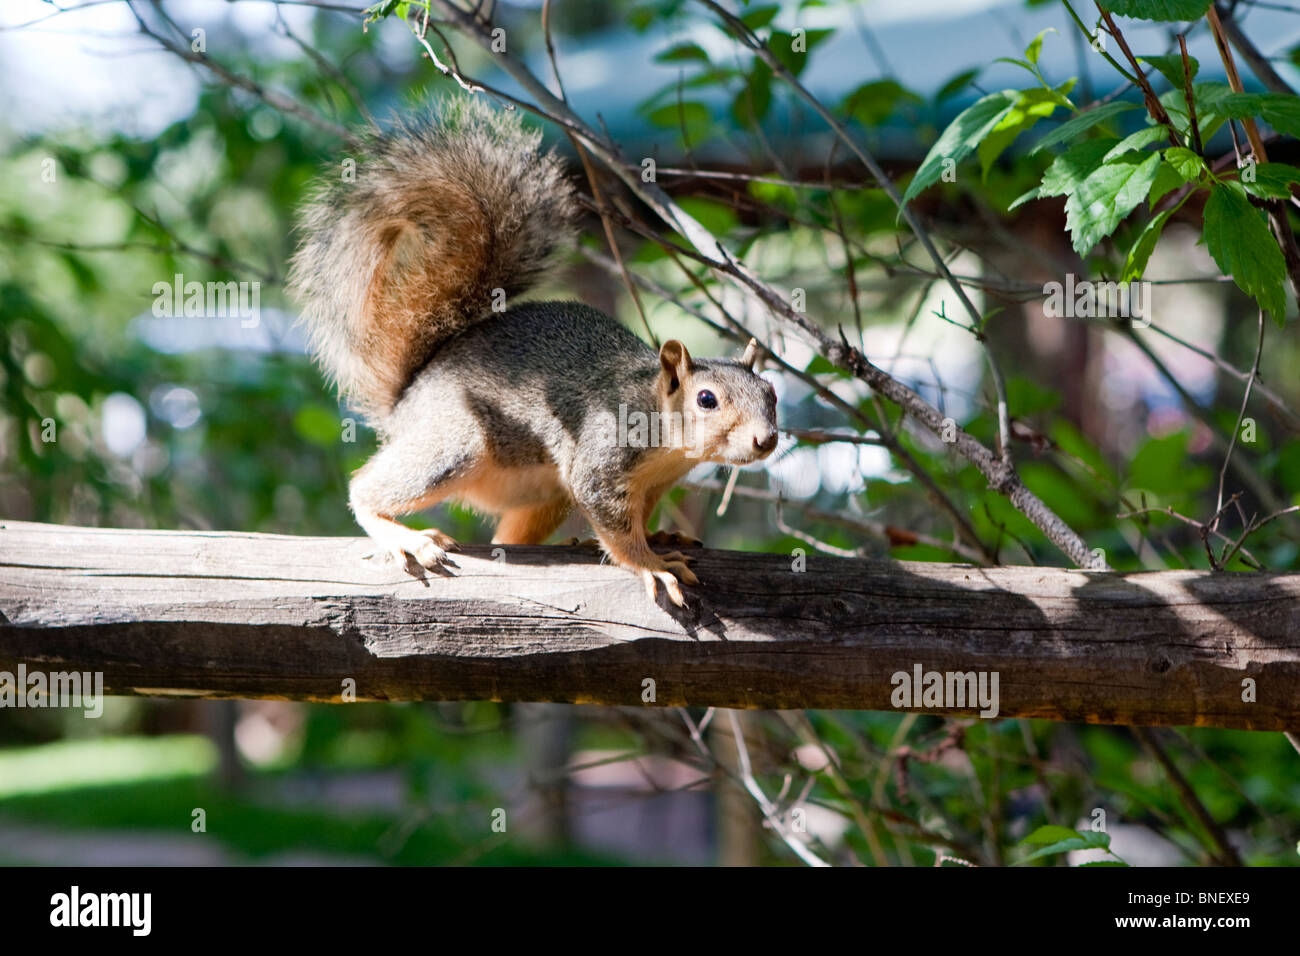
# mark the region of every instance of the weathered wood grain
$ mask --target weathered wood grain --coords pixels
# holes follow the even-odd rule
[[[545,547],[467,547],[454,576],[416,580],[384,559],[366,559],[367,540],[230,533],[110,530],[0,521],[0,670],[101,671],[107,693],[338,700],[346,678],[354,680],[359,700],[480,699],[640,705],[649,679],[658,705],[889,710],[897,671],[985,671],[999,674],[999,714],[1095,723],[1203,725],[1273,730],[1300,727],[1300,575],[1167,572],[1129,574],[853,560],[808,555],[802,572],[789,556],[701,550],[697,568],[703,586],[687,590],[693,606],[684,614],[650,604],[638,580],[581,549]],[[1242,700],[1245,680],[1254,680],[1256,702]]]

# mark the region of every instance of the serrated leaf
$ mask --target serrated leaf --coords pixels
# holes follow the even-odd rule
[[[1164,151],[1165,159],[1182,178],[1186,182],[1194,182],[1199,180],[1204,169],[1204,164],[1200,157],[1192,150],[1182,147],[1171,147]]]
[[[1300,138],[1300,97],[1288,94],[1272,93],[1227,93],[1218,97],[1214,105],[1216,110],[1226,116],[1236,119],[1259,117],[1279,132],[1289,136]]]
[[[1088,176],[1101,166],[1118,141],[1114,137],[1084,141],[1073,146],[1055,159],[1044,173],[1038,195],[1045,197],[1069,194],[1076,190]]]
[[[978,145],[1014,107],[1019,94],[1011,90],[1004,90],[984,97],[958,115],[942,134],[928,153],[904,194],[903,201],[908,202],[939,179],[948,160],[958,163],[972,152]]]
[[[1168,137],[1170,131],[1166,125],[1155,125],[1138,131],[1124,138],[1106,155],[1105,159],[1109,160],[1130,151],[1139,150]]]
[[[1074,116],[1037,142],[1030,154],[1036,153],[1047,147],[1073,140],[1091,128],[1123,112],[1138,108],[1133,104],[1119,101],[1115,101]]]
[[[1061,105],[1062,92],[1041,88],[1021,91],[1015,105],[979,144],[977,152],[981,167],[981,177],[986,180],[989,169],[1005,149],[1023,132],[1031,128],[1040,120],[1049,116]]]
[[[1067,228],[1071,232],[1073,248],[1081,255],[1086,254],[1103,238],[1111,234],[1118,225],[1147,195],[1161,161],[1159,154],[1131,153],[1105,164],[1091,173],[1078,188],[1069,194],[1066,204]]]
[[[1284,163],[1269,162],[1255,165],[1252,169],[1248,163],[1239,170],[1239,181],[1248,193],[1264,199],[1290,199],[1292,195],[1290,187],[1292,183],[1300,183],[1300,169]]]
[[[1231,276],[1238,287],[1252,297],[1280,324],[1285,320],[1286,300],[1284,285],[1286,274],[1284,258],[1261,213],[1250,204],[1240,183],[1227,182],[1213,184],[1204,211],[1203,237],[1208,250],[1221,271]]]
[[[1112,13],[1136,19],[1164,22],[1190,21],[1199,19],[1204,16],[1212,0],[1106,0],[1104,6]]]
[[[1164,227],[1173,212],[1171,208],[1162,212],[1150,220],[1138,237],[1126,258],[1120,281],[1124,283],[1141,279]]]
[[[1139,57],[1141,61],[1145,62],[1156,68],[1175,89],[1183,89],[1185,84],[1185,72],[1181,55],[1155,55]],[[1195,58],[1188,56],[1188,65],[1193,81],[1199,69],[1199,63]]]

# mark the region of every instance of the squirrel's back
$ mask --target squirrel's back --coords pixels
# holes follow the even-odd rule
[[[313,354],[349,400],[372,418],[382,420],[393,408],[415,374],[447,340],[495,313],[493,307],[512,303],[541,277],[555,252],[572,234],[576,217],[574,194],[555,155],[539,153],[540,133],[523,129],[518,114],[495,110],[479,98],[448,100],[425,120],[366,135],[352,180],[341,175],[323,179],[301,214],[302,241],[290,267],[289,290],[302,304],[302,318]]]

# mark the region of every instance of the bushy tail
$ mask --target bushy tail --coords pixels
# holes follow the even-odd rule
[[[555,250],[570,238],[577,215],[574,194],[554,153],[539,153],[540,133],[523,129],[518,114],[495,110],[478,97],[448,100],[426,119],[368,135],[351,178],[345,170],[323,179],[301,213],[302,242],[290,265],[289,292],[300,301],[312,353],[341,390],[364,414],[382,419],[440,343],[491,314],[494,300],[509,302],[539,280]]]

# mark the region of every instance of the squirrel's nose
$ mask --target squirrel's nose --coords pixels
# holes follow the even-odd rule
[[[756,450],[762,454],[766,454],[770,452],[775,448],[778,441],[778,432],[774,429],[761,439],[756,434],[753,439],[753,443]]]

